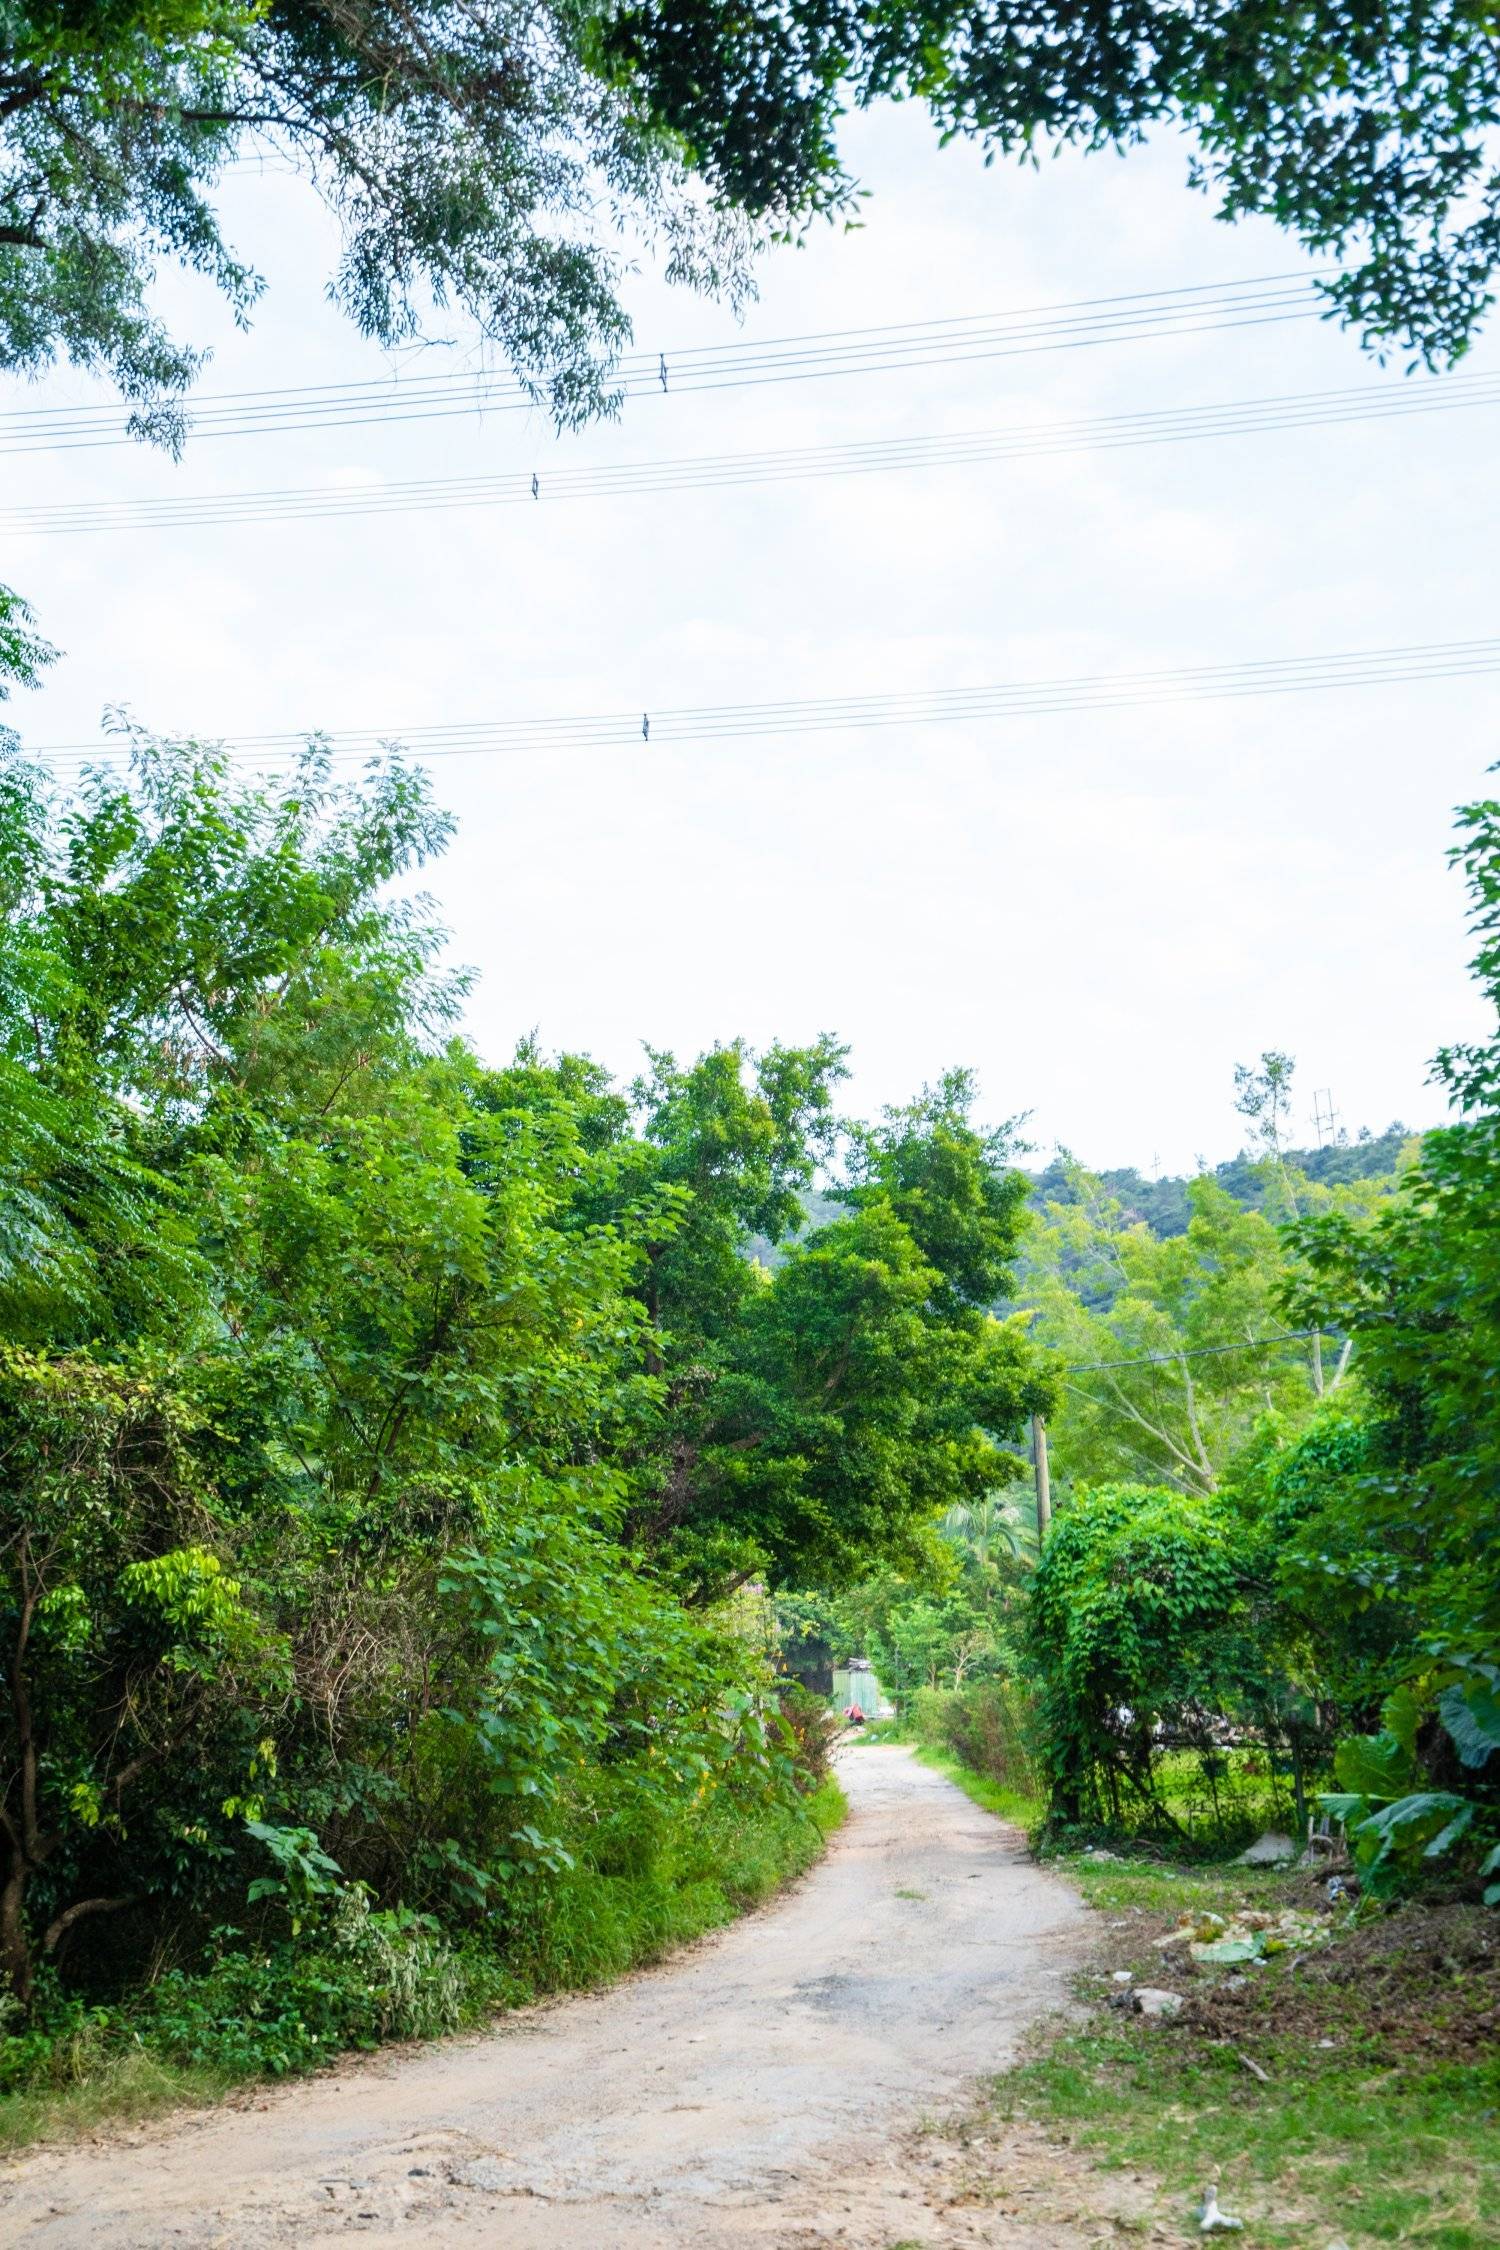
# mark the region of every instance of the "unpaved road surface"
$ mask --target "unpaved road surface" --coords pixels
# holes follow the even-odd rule
[[[1071,1891],[1029,1863],[1018,1838],[898,1746],[851,1749],[839,1768],[852,1813],[825,1860],[780,1902],[609,1990],[521,2011],[485,2034],[348,2065],[321,2078],[84,2148],[35,2153],[0,2173],[0,2241],[59,2250],[295,2244],[311,2250],[362,2235],[412,2246],[474,2244],[521,2250],[643,2250],[648,2246],[735,2250],[751,2245],[1086,2241],[1066,2210],[1023,2201],[1048,2190],[1021,2185],[1017,2223],[924,2183],[940,2158],[918,2153],[910,2131],[920,2117],[954,2108],[975,2076],[1006,2063],[1026,2025],[1063,2000],[1067,1972],[1083,1950],[1084,1911]]]

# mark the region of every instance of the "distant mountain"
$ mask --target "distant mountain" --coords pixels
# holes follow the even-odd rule
[[[806,1190],[801,1197],[807,1219],[795,1235],[774,1245],[764,1236],[751,1236],[744,1247],[744,1254],[772,1272],[784,1262],[789,1241],[793,1241],[848,1215],[848,1207],[831,1194],[816,1190]]]
[[[1315,1182],[1329,1187],[1394,1172],[1412,1133],[1397,1121],[1378,1136],[1363,1128],[1357,1137],[1317,1148],[1286,1151],[1287,1165]],[[1185,1232],[1190,1217],[1189,1176],[1147,1177],[1129,1166],[1097,1173],[1109,1194],[1119,1201],[1128,1220],[1142,1222],[1163,1239]],[[1244,1208],[1262,1209],[1268,1192],[1262,1161],[1244,1152],[1214,1167],[1212,1175]],[[1041,1173],[1032,1173],[1033,1201],[1066,1204],[1074,1199],[1062,1164],[1056,1161]]]
[[[1321,1147],[1286,1151],[1287,1166],[1326,1187],[1393,1173],[1413,1136],[1406,1126],[1394,1121],[1381,1135],[1362,1128],[1357,1136]],[[1108,1193],[1119,1201],[1128,1222],[1143,1222],[1162,1239],[1185,1233],[1191,1214],[1188,1191],[1192,1175],[1149,1178],[1131,1166],[1097,1172]],[[1267,1201],[1268,1189],[1262,1161],[1244,1152],[1214,1167],[1212,1175],[1244,1208],[1261,1209]],[[1072,1202],[1074,1196],[1061,1161],[1055,1161],[1042,1172],[1030,1172],[1033,1204]],[[802,1198],[807,1217],[795,1240],[846,1215],[847,1207],[831,1194],[811,1189]],[[776,1245],[757,1235],[746,1244],[745,1254],[773,1271],[783,1262],[788,1241]]]

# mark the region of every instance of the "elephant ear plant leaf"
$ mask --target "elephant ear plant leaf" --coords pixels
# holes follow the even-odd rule
[[[1387,1701],[1385,1726],[1379,1735],[1349,1738],[1339,1744],[1334,1769],[1340,1788],[1321,1797],[1324,1810],[1345,1824],[1363,1881],[1373,1896],[1393,1894],[1460,1850],[1500,1828],[1500,1815],[1492,1803],[1450,1790],[1419,1787],[1421,1767],[1412,1719],[1419,1701],[1408,1685]],[[1499,1743],[1485,1739],[1494,1715],[1493,1689],[1487,1678],[1450,1686],[1429,1702],[1466,1767],[1481,1768]],[[1489,1874],[1499,1863],[1496,1847],[1487,1854],[1479,1872]],[[1486,1891],[1487,1903],[1500,1898],[1500,1886]]]
[[[1444,1690],[1438,1698],[1437,1709],[1465,1767],[1480,1770],[1500,1746],[1500,1674],[1485,1670]]]

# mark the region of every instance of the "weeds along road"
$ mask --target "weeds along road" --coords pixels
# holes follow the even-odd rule
[[[609,1990],[523,2010],[485,2034],[351,2063],[327,2075],[81,2150],[49,2150],[15,2160],[0,2177],[0,2241],[67,2248],[347,2243],[354,2234],[411,2245],[492,2244],[511,2250],[633,2250],[639,2245],[716,2245],[975,2241],[976,2223],[922,2211],[898,2145],[906,2128],[961,2096],[968,2080],[1009,2060],[1025,2025],[1062,2000],[1067,1973],[1083,1947],[1084,1910],[1066,1886],[1029,1864],[1019,1839],[899,1746],[852,1747],[839,1762],[851,1814],[824,1861],[778,1903]]]

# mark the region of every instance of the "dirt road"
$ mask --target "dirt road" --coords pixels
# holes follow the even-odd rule
[[[350,2065],[325,2077],[83,2150],[38,2153],[0,2174],[0,2241],[64,2250],[296,2243],[308,2250],[363,2235],[411,2246],[474,2244],[517,2250],[721,2250],[766,2244],[1074,2240],[1071,2230],[991,2232],[989,2222],[932,2209],[901,2137],[916,2119],[954,2102],[974,2075],[1005,2063],[1025,2025],[1061,2000],[1066,1972],[1082,1946],[1083,1910],[1067,1887],[1030,1865],[1017,1838],[898,1746],[855,1747],[840,1762],[852,1814],[824,1862],[779,1903],[611,1990],[523,2011],[484,2035]]]

